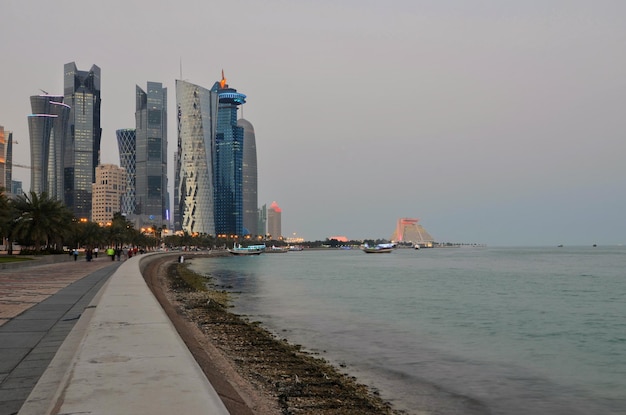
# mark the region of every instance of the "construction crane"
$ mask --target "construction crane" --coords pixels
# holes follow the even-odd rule
[[[40,170],[40,168],[30,166],[9,162],[6,164],[12,167],[17,167],[29,169],[34,170]]]

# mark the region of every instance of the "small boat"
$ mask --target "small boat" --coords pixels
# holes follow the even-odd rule
[[[288,250],[292,252],[297,251],[303,251],[304,249],[305,248],[301,245],[290,245],[288,248]]]
[[[393,251],[396,247],[396,244],[391,243],[381,244],[377,244],[376,246],[372,247],[371,247],[366,243],[360,248],[366,253],[389,253]]]
[[[419,244],[415,243],[417,244],[414,244],[414,248],[415,250],[419,250],[420,248]]]
[[[280,247],[272,246],[270,249],[265,251],[267,253],[284,253],[288,252],[288,248],[286,247]]]
[[[239,245],[235,244],[232,249],[228,249],[229,252],[234,255],[259,255],[265,252],[266,246],[264,245],[254,245],[243,247],[239,243]]]

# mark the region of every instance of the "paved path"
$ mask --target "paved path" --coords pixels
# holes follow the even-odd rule
[[[0,415],[9,415],[16,414],[32,390],[81,314],[101,287],[121,263],[102,257],[90,262],[83,260],[33,266],[25,268],[0,270]]]

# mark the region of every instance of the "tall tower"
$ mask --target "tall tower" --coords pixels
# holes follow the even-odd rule
[[[89,71],[78,71],[75,62],[64,64],[64,93],[65,101],[71,108],[69,118],[69,127],[65,138],[64,149],[64,189],[66,206],[71,209],[77,218],[91,218],[92,196],[92,185],[95,181],[95,168],[99,164],[101,137],[102,132],[100,120],[101,104],[101,69],[94,64]]]
[[[218,95],[207,89],[182,80],[176,80],[177,127],[178,133],[175,175],[176,196],[175,205],[175,221],[177,228],[191,234],[196,233],[215,234],[214,207],[214,186],[213,175],[214,139],[217,126]]]
[[[230,234],[243,235],[243,163],[244,129],[237,124],[237,113],[239,105],[244,105],[246,96],[229,87],[222,71],[222,79],[214,84],[212,92],[218,95],[218,105],[217,126],[215,138],[214,174],[215,214],[215,229],[217,234]]]
[[[32,112],[28,117],[31,160],[31,190],[39,194],[45,192],[52,198],[60,201],[64,201],[64,150],[65,140],[68,130],[68,124],[71,108],[63,103],[64,97],[59,95],[46,95],[30,96]]]
[[[243,129],[244,138],[243,143],[242,189],[243,197],[243,222],[244,234],[257,235],[263,235],[265,232],[258,232],[258,188],[257,157],[255,135],[254,129],[251,123],[242,118],[237,121],[237,125]]]
[[[167,189],[167,90],[158,82],[147,82],[147,92],[136,85],[136,161],[135,184],[135,214],[140,216],[143,223],[150,223],[159,226],[169,221],[169,197]]]
[[[136,129],[117,129],[116,135],[120,160],[120,166],[126,170],[126,191],[121,200],[120,212],[125,215],[129,216],[135,213],[136,200],[135,195],[136,161]]]
[[[268,232],[271,236],[275,240],[279,239],[282,235],[281,224],[281,216],[282,210],[274,200],[270,206],[267,211],[267,224]]]

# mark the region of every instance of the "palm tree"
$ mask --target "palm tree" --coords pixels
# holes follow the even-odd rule
[[[16,240],[33,244],[37,253],[39,253],[41,248],[42,243],[46,246],[50,246],[52,242],[58,242],[60,243],[69,230],[71,225],[73,216],[70,210],[61,202],[55,199],[50,198],[45,191],[39,195],[35,191],[30,191],[29,194],[24,194],[16,197],[12,203],[18,214],[13,223],[12,233]]]
[[[11,255],[11,242],[10,238],[11,230],[11,223],[14,216],[14,211],[10,202],[6,195],[4,188],[0,187],[0,239],[7,238],[8,247],[7,248],[7,252]]]

